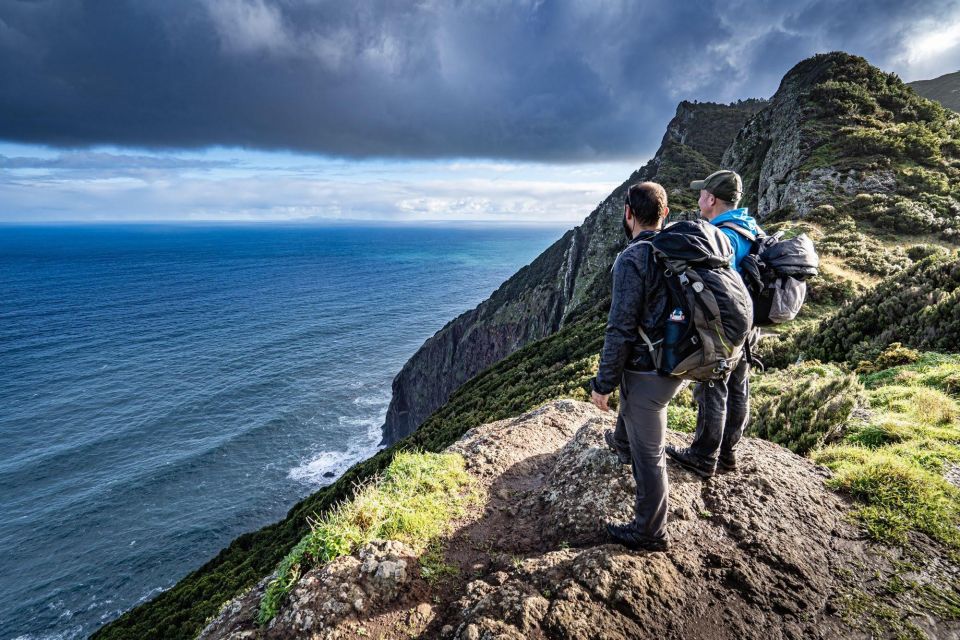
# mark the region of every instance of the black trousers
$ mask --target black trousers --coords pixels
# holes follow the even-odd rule
[[[721,380],[698,384],[693,391],[698,407],[696,430],[690,450],[706,466],[715,466],[719,455],[732,453],[741,439],[748,422],[749,414],[749,389],[750,365],[745,357],[725,380]]]

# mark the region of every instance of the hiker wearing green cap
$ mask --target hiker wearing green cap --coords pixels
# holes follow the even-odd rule
[[[666,450],[671,459],[704,478],[712,477],[717,471],[734,471],[737,465],[735,450],[745,430],[749,414],[749,380],[750,366],[749,357],[744,357],[732,371],[727,379],[698,384],[694,389],[694,396],[699,406],[694,440],[689,448],[679,449],[667,445]],[[743,192],[741,177],[734,171],[722,170],[711,174],[704,179],[692,182],[690,187],[700,192],[698,203],[702,217],[721,230],[730,241],[734,251],[732,265],[739,273],[742,260],[749,254],[756,238],[762,231],[746,208],[737,208]],[[748,342],[755,343],[756,332]]]

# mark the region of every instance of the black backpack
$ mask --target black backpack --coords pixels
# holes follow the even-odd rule
[[[751,327],[752,303],[743,281],[730,264],[733,253],[729,240],[718,228],[703,221],[680,221],[668,225],[650,241],[640,241],[651,246],[656,260],[663,268],[672,310],[668,318],[663,340],[653,343],[641,328],[640,333],[650,352],[659,373],[688,380],[705,381],[723,378],[738,364],[744,352],[744,344]]]
[[[752,297],[754,308],[753,325],[762,326],[782,323],[795,319],[806,298],[806,279],[818,274],[819,258],[811,240],[805,233],[787,240],[782,239],[783,231],[770,236],[761,233],[756,235],[734,223],[721,223],[719,227],[731,229],[751,241],[751,251],[740,263],[743,280]]]

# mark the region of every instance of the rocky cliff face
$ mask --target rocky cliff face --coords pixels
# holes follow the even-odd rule
[[[938,232],[946,238],[954,234],[952,218],[956,217],[957,192],[947,185],[956,177],[952,161],[958,154],[951,137],[959,130],[956,115],[914,93],[894,74],[884,73],[857,56],[839,52],[818,55],[797,64],[783,79],[770,104],[742,129],[723,155],[721,165],[740,172],[744,179],[745,201],[761,219],[777,213],[779,219],[802,219],[821,204],[844,208],[859,194],[863,219],[901,218],[905,223],[899,231],[914,233]],[[923,208],[923,213],[912,213],[910,208]]]
[[[303,575],[276,619],[263,629],[252,622],[261,592],[258,588],[229,604],[201,635],[201,639],[382,637],[505,638],[859,638],[876,637],[873,616],[880,609],[893,618],[882,624],[905,625],[934,637],[954,637],[960,630],[956,619],[910,606],[904,593],[886,589],[906,558],[904,551],[867,541],[850,520],[851,504],[823,486],[829,471],[768,441],[746,439],[741,446],[741,471],[704,481],[671,465],[670,534],[675,545],[668,553],[636,553],[606,541],[601,525],[605,519],[629,519],[634,488],[631,474],[603,444],[603,429],[613,428],[614,416],[583,403],[563,399],[519,417],[474,428],[448,449],[464,457],[484,503],[460,518],[446,544],[445,559],[454,568],[443,582],[425,580],[415,555],[401,543],[380,541]],[[956,565],[941,562],[928,541],[916,539],[910,577],[931,586],[958,578]],[[671,432],[667,441],[681,446],[689,436]],[[891,625],[880,636],[896,631]]]
[[[655,157],[618,186],[579,226],[571,230],[527,266],[520,270],[479,306],[454,319],[424,343],[393,380],[391,401],[383,430],[385,443],[393,442],[413,432],[433,411],[444,404],[452,393],[474,375],[532,341],[548,336],[604,299],[609,294],[608,270],[615,255],[624,245],[620,221],[626,187],[640,180],[658,180],[671,190],[675,208],[692,205],[690,194],[683,192],[684,183],[716,169],[724,150],[747,120],[766,103],[750,100],[730,105],[681,102]]]
[[[741,131],[722,159],[723,166],[738,171],[744,178],[745,199],[761,218],[790,206],[801,217],[830,197],[839,184],[855,193],[861,185],[856,172],[841,177],[833,167],[808,168],[806,164],[813,151],[824,142],[830,131],[806,126],[814,111],[808,107],[811,88],[826,80],[838,60],[835,55],[815,57],[798,64],[783,79],[769,106]],[[889,186],[889,178],[869,177],[880,190]]]

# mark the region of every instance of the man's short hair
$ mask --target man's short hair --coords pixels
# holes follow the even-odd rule
[[[655,224],[665,213],[667,209],[667,194],[665,190],[660,184],[653,182],[643,182],[629,186],[626,199],[634,217],[643,225],[647,226]]]

